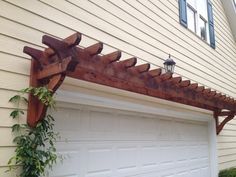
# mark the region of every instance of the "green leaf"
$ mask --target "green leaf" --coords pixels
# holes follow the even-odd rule
[[[12,127],[12,132],[19,132],[19,131],[21,128],[20,124],[14,124]]]
[[[9,102],[15,103],[20,101],[21,97],[20,95],[16,95],[12,97],[9,99]]]
[[[22,165],[22,171],[19,175],[19,177],[37,177],[45,175],[45,170],[51,168],[53,164],[57,162],[58,157],[56,153],[55,141],[56,141],[58,137],[58,133],[55,133],[53,129],[54,127],[54,118],[49,113],[45,118],[38,122],[36,126],[32,128],[25,124],[16,124],[12,126],[12,131],[15,132],[15,137],[13,141],[16,145],[15,155],[9,161],[10,166],[14,167],[14,165]],[[27,93],[31,93],[36,97],[44,104],[49,107],[54,107],[55,103],[52,92],[45,87],[40,87],[36,88],[30,87],[20,91],[21,94]],[[17,103],[19,108],[19,103],[23,102],[26,103],[29,101],[26,98],[20,95],[16,95],[9,100],[11,102]],[[24,111],[18,108],[9,113],[12,118],[19,117],[24,114]],[[13,168],[9,168],[11,171]]]
[[[19,117],[20,113],[21,112],[17,109],[15,110],[13,110],[10,114],[10,116],[14,119],[18,117]]]

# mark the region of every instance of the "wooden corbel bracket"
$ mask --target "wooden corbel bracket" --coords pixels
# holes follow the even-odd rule
[[[78,45],[81,39],[81,36],[78,32],[62,41],[53,38],[49,36],[43,36],[42,43],[43,43],[50,47],[42,51],[32,48],[28,47],[24,47],[24,53],[29,54],[32,58],[31,62],[30,79],[30,86],[35,87],[46,86],[54,94],[64,80],[67,71],[73,71],[78,63],[75,59],[76,52],[73,52],[76,50],[75,46]],[[37,122],[45,117],[46,112],[48,108],[40,102],[37,98],[30,94],[29,97],[29,101],[27,117],[27,123],[32,127],[36,126]]]
[[[227,111],[215,110],[214,112],[214,116],[216,124],[216,131],[217,135],[221,132],[227,122],[228,122],[234,118],[236,114],[236,112],[232,111]],[[221,116],[226,116],[222,122],[219,121],[219,117],[223,117]]]

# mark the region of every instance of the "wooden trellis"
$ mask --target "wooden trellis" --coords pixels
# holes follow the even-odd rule
[[[49,47],[43,51],[28,47],[24,47],[24,52],[30,55],[33,59],[31,65],[30,85],[34,87],[46,86],[54,92],[59,88],[66,76],[95,83],[146,95],[171,101],[209,110],[214,111],[214,117],[216,121],[217,130],[217,134],[221,131],[225,124],[235,116],[236,110],[236,100],[211,90],[211,89],[200,86],[196,83],[192,83],[188,80],[184,80],[180,77],[172,77],[171,73],[163,73],[161,68],[150,70],[150,64],[136,65],[137,59],[135,58],[130,58],[125,60],[119,61],[122,52],[118,51],[105,55],[100,54],[103,48],[103,43],[97,43],[86,48],[81,48],[78,44],[80,43],[82,35],[79,32],[67,38],[63,40],[61,40],[45,35],[42,39],[42,43],[47,45]],[[47,107],[41,104],[38,99],[31,95],[29,97],[29,102],[27,119],[29,126],[35,126],[37,122],[44,118],[47,108]],[[226,116],[223,122],[219,123],[219,116]]]

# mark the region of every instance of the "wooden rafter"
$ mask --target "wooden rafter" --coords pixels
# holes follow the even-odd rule
[[[236,111],[236,101],[231,98],[211,90],[211,89],[200,86],[196,83],[192,83],[188,80],[184,80],[180,77],[172,77],[172,73],[162,73],[161,67],[150,71],[150,64],[136,65],[138,59],[132,58],[120,61],[121,53],[120,51],[116,51],[109,54],[103,55],[100,54],[103,48],[103,44],[99,42],[86,48],[82,48],[78,45],[81,40],[82,35],[79,32],[63,40],[59,40],[48,36],[43,36],[42,43],[43,43],[50,47],[42,51],[27,47],[24,48],[24,52],[28,54],[33,58],[32,62],[31,71],[30,85],[35,87],[47,85],[54,93],[62,83],[66,76],[91,82],[117,88],[142,94],[163,99],[197,107],[213,111],[215,112],[215,117],[217,117],[216,110],[229,110],[223,114],[229,117],[224,121],[231,119]],[[28,112],[28,122],[30,126],[35,126],[38,121],[43,118],[47,109],[45,106],[41,105],[37,99],[30,95],[30,102]],[[219,130],[223,129],[223,124],[217,124]]]

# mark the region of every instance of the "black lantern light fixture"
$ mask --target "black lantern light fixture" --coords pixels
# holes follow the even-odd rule
[[[174,73],[174,68],[176,63],[175,63],[173,59],[171,59],[171,55],[169,53],[169,58],[165,60],[164,64],[163,62],[165,71],[166,72]]]

